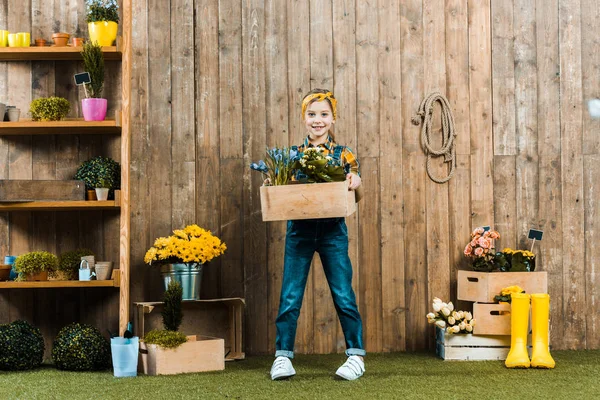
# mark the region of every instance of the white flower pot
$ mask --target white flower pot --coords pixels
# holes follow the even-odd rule
[[[109,189],[107,188],[95,188],[97,199],[99,201],[106,201],[108,198]]]

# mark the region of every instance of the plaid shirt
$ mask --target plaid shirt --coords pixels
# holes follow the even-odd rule
[[[356,157],[350,148],[344,145],[341,155],[341,161],[343,166],[348,170],[349,166],[349,171],[356,174],[360,176],[359,167],[359,163]],[[303,152],[305,148],[314,147],[318,147],[322,148],[325,155],[333,155],[334,149],[337,144],[332,140],[331,136],[328,135],[327,141],[325,143],[315,146],[309,142],[309,137],[308,134],[302,145],[298,146],[298,151]]]

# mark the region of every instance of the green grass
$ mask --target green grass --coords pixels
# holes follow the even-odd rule
[[[110,372],[80,373],[59,371],[49,366],[28,372],[0,372],[0,399],[256,399],[429,399],[596,399],[600,398],[600,351],[554,351],[553,355],[558,366],[552,370],[509,370],[499,361],[471,362],[444,362],[429,354],[396,353],[367,355],[366,362],[367,371],[363,378],[353,382],[334,380],[334,372],[344,360],[344,355],[299,355],[293,360],[297,375],[290,380],[272,382],[268,374],[273,357],[250,357],[243,361],[226,363],[226,371],[188,375],[127,378],[114,378]]]

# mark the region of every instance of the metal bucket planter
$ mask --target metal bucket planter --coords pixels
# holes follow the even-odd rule
[[[202,270],[203,264],[197,263],[176,263],[174,264],[165,264],[161,265],[161,275],[163,279],[165,290],[168,288],[170,282],[173,280],[180,283],[183,291],[182,300],[199,300],[202,276]]]

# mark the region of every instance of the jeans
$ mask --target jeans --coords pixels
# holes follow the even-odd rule
[[[327,219],[302,220],[288,221],[285,248],[284,268],[278,316],[276,320],[276,356],[285,356],[292,359],[298,319],[312,259],[315,251],[319,253],[338,316],[344,333],[346,345],[346,355],[365,355],[362,338],[362,323],[352,286],[352,266],[348,254],[348,240],[347,229],[344,218],[331,218]]]

